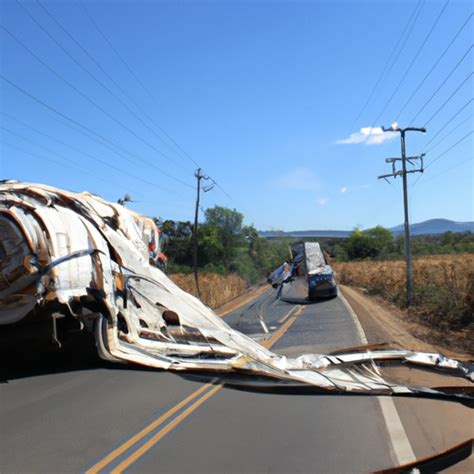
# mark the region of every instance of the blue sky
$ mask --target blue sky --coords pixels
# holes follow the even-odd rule
[[[399,136],[363,134],[372,126],[389,125],[397,118],[399,126],[423,126],[464,81],[462,86],[428,124],[428,134],[407,134],[407,151],[412,155],[428,150],[425,161],[430,164],[421,178],[410,176],[410,211],[412,223],[440,216],[458,221],[473,220],[473,138],[472,69],[473,18],[469,21],[399,116],[399,112],[473,11],[469,0],[433,1],[287,1],[86,1],[86,10],[128,66],[128,70],[94,26],[78,0],[56,2],[39,0],[43,6],[82,46],[82,51],[36,1],[3,0],[1,6],[1,73],[5,78],[63,115],[57,115],[2,79],[0,176],[96,193],[114,201],[128,192],[136,202],[130,206],[145,214],[176,219],[192,219],[195,193],[193,172],[199,164],[221,186],[203,194],[202,208],[220,205],[238,209],[259,229],[348,229],[378,225],[393,226],[403,222],[401,179],[388,184],[376,177],[391,171],[383,158],[400,154]],[[366,108],[362,109],[387,63],[394,65],[378,85]],[[406,25],[419,12],[410,35],[408,27],[395,53],[391,54]],[[418,57],[414,57],[442,10],[441,16]],[[443,85],[413,123],[416,114],[445,80]],[[13,39],[11,33],[42,61],[43,65]],[[163,133],[163,129],[188,154],[184,155]],[[443,125],[467,104],[443,131]],[[466,136],[464,140],[439,158],[437,157]],[[85,127],[72,125],[64,115]],[[44,26],[48,36],[31,17]]]

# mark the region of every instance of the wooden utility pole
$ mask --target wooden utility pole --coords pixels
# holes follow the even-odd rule
[[[210,178],[203,174],[201,168],[200,168],[195,171],[194,175],[197,181],[197,191],[194,222],[193,231],[193,267],[197,297],[200,298],[200,291],[198,277],[198,219],[200,200],[201,180],[207,180]],[[212,187],[204,187],[202,191],[206,192],[213,188]]]
[[[408,127],[406,128],[399,128],[397,124],[393,124],[391,128],[387,129],[382,127],[383,132],[399,132],[401,137],[401,158],[387,158],[386,162],[392,164],[392,173],[390,174],[379,176],[378,179],[386,179],[387,182],[389,177],[393,177],[402,176],[403,182],[404,218],[404,238],[405,248],[406,270],[406,278],[407,306],[410,307],[413,302],[413,281],[412,260],[410,236],[409,221],[408,196],[407,174],[419,172],[423,173],[423,160],[424,154],[419,156],[411,157],[406,157],[405,133],[408,131],[413,131],[425,133],[427,129],[423,128]],[[415,160],[420,160],[420,167],[407,170],[407,160],[410,164],[414,165]],[[396,163],[401,161],[402,169],[397,171]]]

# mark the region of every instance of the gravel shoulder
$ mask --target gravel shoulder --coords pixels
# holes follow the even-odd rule
[[[410,349],[429,352],[441,352],[445,355],[459,359],[472,359],[474,355],[474,347],[472,347],[472,340],[461,332],[452,332],[440,331],[421,324],[413,320],[406,311],[402,310],[379,297],[365,295],[362,290],[338,284],[339,289],[346,298],[356,313],[365,332],[369,343],[391,343]]]

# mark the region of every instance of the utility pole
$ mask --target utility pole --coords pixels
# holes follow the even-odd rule
[[[407,306],[410,307],[413,302],[413,281],[412,260],[410,236],[409,221],[407,174],[414,173],[418,172],[423,173],[423,160],[424,154],[412,157],[406,157],[405,133],[410,131],[426,133],[426,129],[413,127],[400,128],[395,122],[390,128],[381,127],[384,132],[399,132],[401,139],[401,158],[387,158],[385,161],[392,164],[392,173],[379,176],[378,179],[384,179],[388,181],[388,177],[393,177],[402,176],[403,182],[404,218],[404,236],[405,248],[406,270],[406,278]],[[420,167],[415,169],[415,162],[419,160]],[[401,170],[397,170],[397,163],[401,161]],[[407,161],[414,167],[407,170]]]
[[[203,174],[201,168],[200,168],[195,171],[194,175],[197,181],[197,191],[194,222],[193,231],[193,267],[197,297],[200,299],[200,291],[198,277],[198,271],[197,267],[198,261],[198,218],[200,199],[201,184],[201,180],[207,180],[211,178]],[[203,187],[203,191],[206,192],[210,191],[214,186],[209,186],[207,187]]]

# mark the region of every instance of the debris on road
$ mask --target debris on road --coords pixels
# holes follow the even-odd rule
[[[277,295],[280,299],[289,302],[302,302],[310,300],[314,300],[323,297],[333,297],[337,295],[337,287],[334,278],[334,271],[328,263],[324,254],[318,242],[298,242],[290,245],[291,261],[290,263],[285,262],[271,273],[268,278],[268,283],[278,290]]]
[[[388,361],[406,366],[416,366],[439,370],[474,382],[474,364],[459,361],[436,354],[391,349],[343,351],[329,355],[308,354],[292,359],[273,353],[245,335],[231,328],[209,308],[174,284],[158,267],[150,255],[150,247],[156,255],[159,247],[158,235],[153,220],[144,217],[119,204],[111,203],[89,193],[74,193],[44,185],[29,184],[13,181],[3,181],[0,187],[0,326],[13,325],[23,322],[43,320],[51,329],[51,338],[60,346],[61,340],[56,328],[63,320],[75,321],[80,329],[93,334],[98,353],[105,360],[127,362],[163,369],[178,370],[197,370],[258,375],[266,377],[275,384],[309,385],[332,393],[346,393],[438,397],[463,401],[474,401],[472,388],[433,389],[421,387],[407,387],[389,382],[382,377],[378,364]],[[17,326],[22,331],[28,331],[28,324]],[[305,261],[309,275],[314,269]],[[308,257],[310,249],[305,246],[304,255]],[[322,259],[319,266],[325,268]]]

